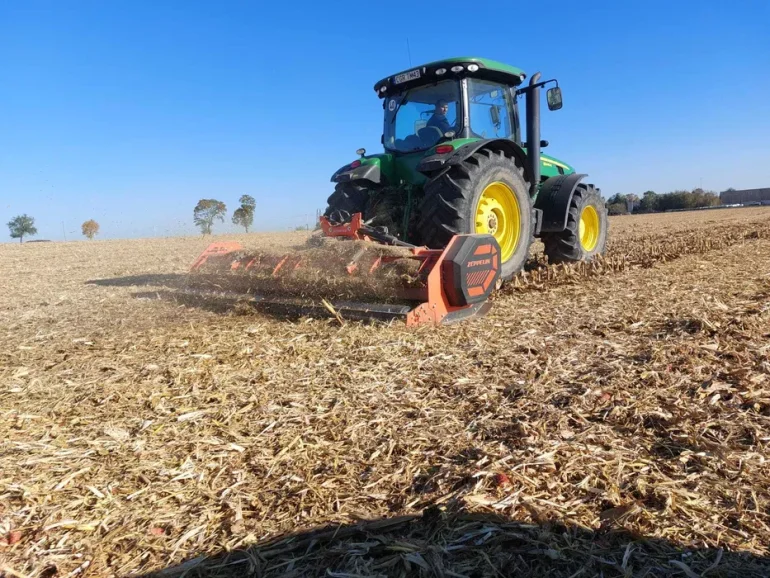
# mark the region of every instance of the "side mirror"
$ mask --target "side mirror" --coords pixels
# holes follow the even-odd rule
[[[562,98],[561,90],[559,86],[553,87],[547,90],[547,103],[549,110],[553,111],[561,109],[563,105]]]
[[[500,108],[496,105],[492,105],[490,108],[490,115],[492,123],[495,127],[500,127]]]

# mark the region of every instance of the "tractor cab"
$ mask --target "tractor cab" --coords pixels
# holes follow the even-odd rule
[[[426,85],[414,87],[384,99],[383,104],[385,111],[383,144],[386,150],[397,153],[408,153],[427,150],[442,142],[458,138],[505,138],[520,141],[519,126],[515,92],[512,87],[501,83],[475,78],[448,79]]]
[[[377,83],[375,90],[383,99],[384,117],[383,144],[387,152],[408,153],[427,150],[442,142],[459,138],[482,139],[504,138],[521,142],[520,135],[516,88],[525,78],[524,73],[512,67],[479,59],[464,59],[460,58],[429,64],[417,69],[394,75]]]

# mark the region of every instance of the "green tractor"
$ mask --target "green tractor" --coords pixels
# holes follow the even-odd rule
[[[331,222],[346,223],[354,213],[361,213],[367,225],[375,227],[405,242],[442,249],[455,234],[493,234],[501,249],[501,279],[508,280],[524,267],[533,238],[540,237],[550,262],[589,260],[605,250],[608,223],[607,213],[598,188],[583,182],[585,175],[576,173],[570,165],[539,152],[549,143],[540,140],[540,88],[554,82],[547,92],[548,109],[557,111],[562,105],[561,91],[555,80],[540,82],[540,73],[536,73],[526,86],[524,71],[489,59],[457,57],[430,63],[387,77],[373,86],[384,108],[383,154],[367,155],[363,148],[356,151],[360,158],[339,169],[330,179],[337,184],[324,214]],[[526,140],[522,140],[518,102],[521,95],[526,101]]]

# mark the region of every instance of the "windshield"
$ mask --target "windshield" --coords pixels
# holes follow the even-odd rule
[[[403,94],[385,98],[385,109],[384,144],[386,149],[402,152],[424,150],[433,146],[449,131],[459,132],[461,123],[458,119],[460,96],[459,82],[452,80],[446,80],[433,85],[423,86],[412,89]]]

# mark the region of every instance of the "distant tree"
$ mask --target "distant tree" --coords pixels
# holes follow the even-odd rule
[[[239,198],[239,202],[241,205],[241,207],[245,208],[253,214],[256,206],[256,201],[252,196],[248,195],[243,195]]]
[[[248,233],[248,229],[254,217],[251,215],[241,207],[235,210],[232,217],[232,223],[238,226],[244,227],[246,233]]]
[[[244,227],[247,234],[249,228],[252,224],[256,205],[254,198],[248,195],[242,195],[239,200],[241,206],[235,210],[232,219],[233,224]]]
[[[623,202],[624,203],[616,203],[608,204],[607,208],[609,215],[619,215],[628,214],[628,208],[627,204]]]
[[[653,191],[646,191],[643,196],[640,202],[639,207],[640,211],[645,212],[653,212],[657,211],[658,201],[658,195]]]
[[[626,204],[627,202],[627,197],[625,194],[617,193],[609,198],[606,205],[621,204],[619,203]]]
[[[690,209],[720,205],[719,196],[712,192],[707,192],[699,188],[692,191],[680,190],[664,194],[657,197],[656,211],[664,211],[678,209]]]
[[[21,244],[24,236],[33,236],[37,234],[37,230],[34,224],[34,218],[24,214],[23,215],[17,216],[7,223],[10,233],[11,238],[18,238]]]
[[[99,232],[100,226],[95,220],[91,219],[82,224],[81,228],[82,230],[82,234],[90,240],[92,240]]]
[[[213,199],[200,199],[194,210],[194,224],[200,228],[203,235],[211,234],[214,221],[218,220],[223,223],[226,212],[226,206],[223,202]]]
[[[719,197],[716,193],[709,191],[705,191],[701,189],[695,189],[691,194],[693,198],[692,203],[694,207],[703,207],[716,206],[721,203]]]

